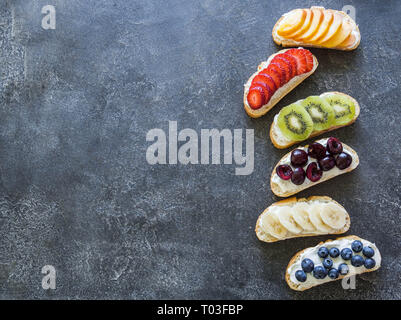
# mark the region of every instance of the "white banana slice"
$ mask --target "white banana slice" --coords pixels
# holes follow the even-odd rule
[[[269,234],[278,239],[283,239],[286,237],[287,233],[287,229],[282,225],[277,217],[274,213],[273,209],[272,212],[270,212],[264,215],[261,220],[261,224],[263,231],[264,231]]]
[[[273,213],[278,219],[280,222],[286,229],[292,233],[297,234],[301,233],[303,230],[296,222],[293,217],[291,213],[292,209],[291,211],[288,207],[278,207]]]
[[[309,214],[308,212],[311,206],[304,202],[298,202],[292,209],[292,214],[294,219],[296,223],[300,226],[306,231],[313,232],[311,231],[316,231],[315,227],[311,222],[309,218]]]
[[[337,205],[333,203],[327,203],[325,204],[324,204],[322,209],[320,213],[320,215],[324,223],[334,229],[340,229],[344,227],[346,223],[346,213],[344,209],[338,205]]]
[[[311,221],[318,231],[325,233],[329,233],[332,229],[327,225],[325,224],[321,217],[320,213],[324,209],[322,204],[314,204],[314,205],[310,207],[309,214],[310,221]]]

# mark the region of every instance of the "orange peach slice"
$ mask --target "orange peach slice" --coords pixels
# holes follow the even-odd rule
[[[316,34],[310,38],[309,37],[309,42],[313,43],[317,43],[319,40],[325,36],[329,29],[333,20],[333,13],[330,11],[326,10],[322,12],[324,17],[322,22],[320,25]]]
[[[309,9],[305,9],[306,13],[306,17],[304,23],[298,30],[291,34],[285,37],[287,38],[297,40],[297,38],[307,31],[312,21],[313,16],[313,12]]]
[[[344,40],[348,38],[352,31],[352,25],[349,21],[345,20],[344,19],[340,29],[330,40],[322,44],[328,48],[332,48],[336,47],[343,42],[344,42]]]
[[[285,36],[294,32],[303,24],[306,17],[306,11],[303,9],[295,9],[286,15],[280,25],[277,31],[278,35],[283,36]]]
[[[355,44],[356,39],[355,35],[351,32],[351,33],[345,41],[338,45],[338,47],[345,48],[350,47]]]
[[[311,9],[311,10],[313,13],[313,18],[311,24],[309,28],[299,39],[301,41],[308,42],[308,38],[309,39],[315,35],[318,30],[321,23],[323,19],[323,10],[321,9]]]
[[[343,16],[335,12],[334,11],[334,16],[333,21],[326,35],[317,41],[317,44],[322,44],[322,45],[328,41],[335,36],[336,33],[340,31],[343,20]]]

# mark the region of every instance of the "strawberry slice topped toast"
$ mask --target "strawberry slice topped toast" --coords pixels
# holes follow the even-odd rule
[[[249,116],[256,118],[264,115],[289,92],[310,75],[314,72],[318,65],[317,60],[310,51],[302,48],[292,48],[283,50],[269,57],[267,61],[261,63],[258,67],[258,71],[251,76],[245,85],[244,100],[244,106],[245,110]]]

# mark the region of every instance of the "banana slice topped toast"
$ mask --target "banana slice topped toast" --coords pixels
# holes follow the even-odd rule
[[[299,291],[303,291],[318,285],[328,282],[337,280],[354,275],[374,271],[380,268],[381,264],[381,255],[375,244],[367,240],[352,235],[319,243],[317,246],[305,249],[297,253],[290,261],[285,273],[285,280],[291,289]]]
[[[259,217],[256,224],[255,232],[259,240],[266,242],[275,242],[281,240],[300,237],[314,236],[328,234],[338,234],[345,233],[350,228],[350,218],[348,213],[340,204],[329,197],[321,196],[312,196],[307,199],[303,198],[297,200],[295,197],[277,202],[268,207]]]

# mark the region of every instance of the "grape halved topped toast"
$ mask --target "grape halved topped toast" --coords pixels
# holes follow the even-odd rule
[[[357,154],[353,149],[336,138],[331,137],[322,139],[303,147],[299,147],[288,153],[280,160],[273,170],[270,181],[271,189],[275,195],[282,197],[287,197],[295,194],[307,188],[353,170],[359,165],[359,158]]]

